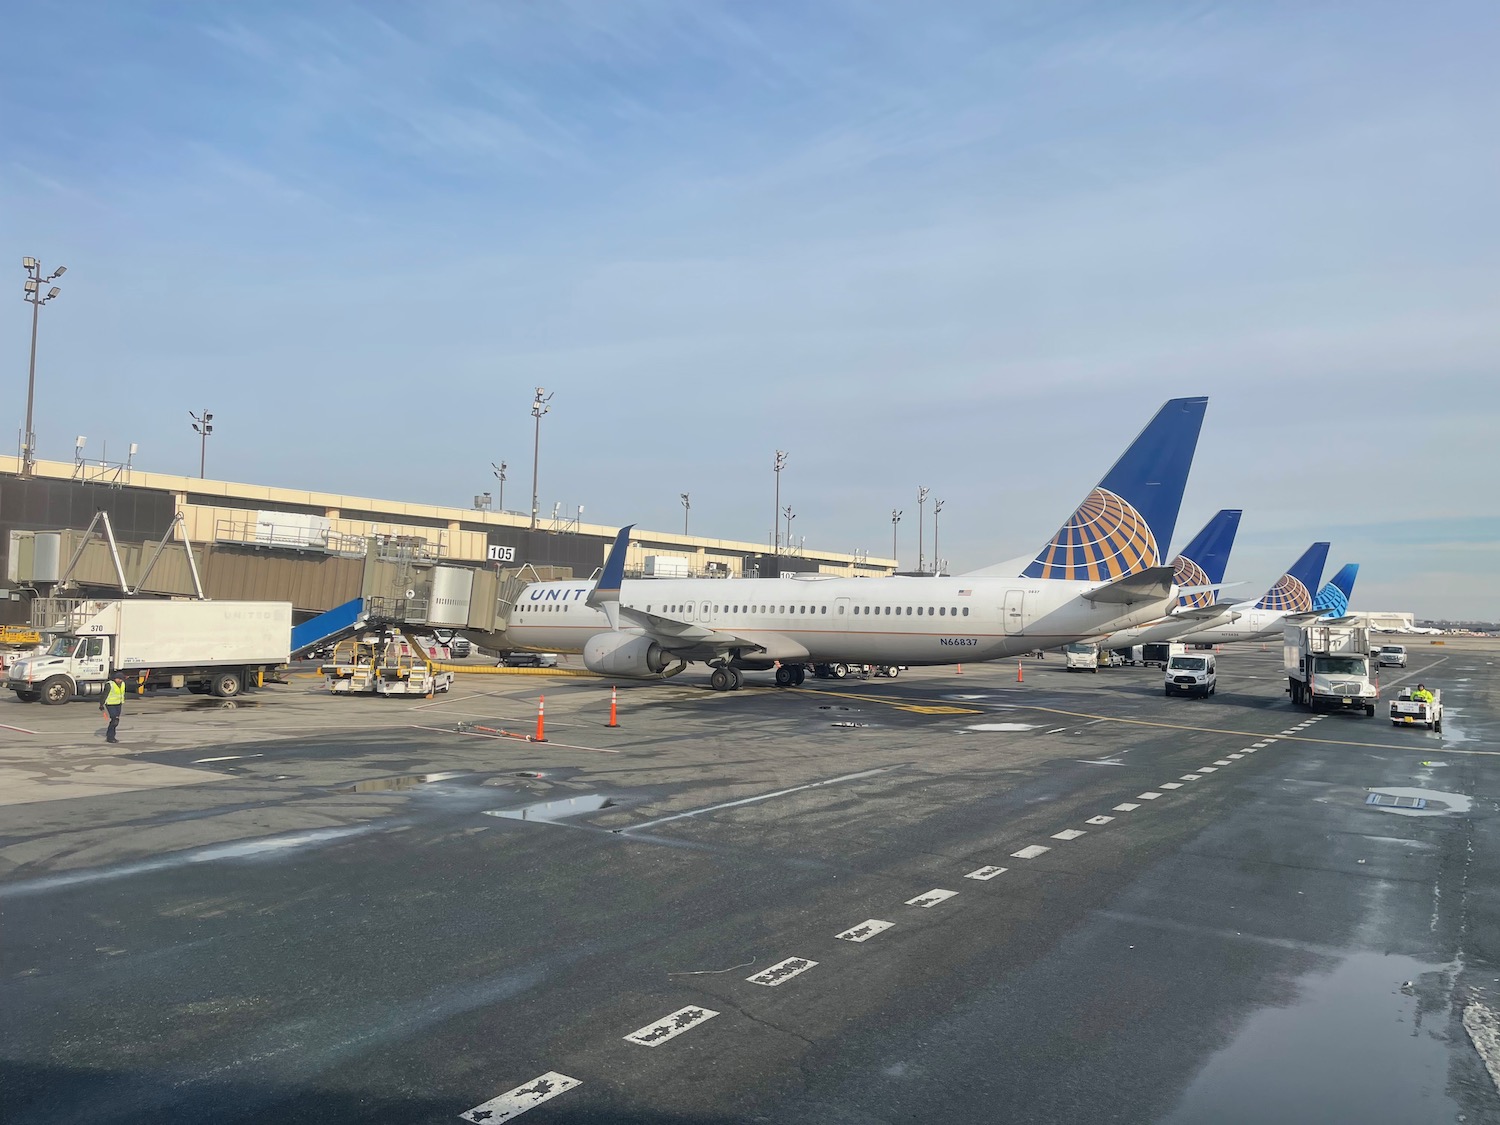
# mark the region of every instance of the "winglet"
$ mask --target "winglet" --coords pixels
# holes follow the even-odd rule
[[[1169,399],[1023,573],[1024,577],[1093,581],[1110,580],[1162,564],[1174,529],[1208,400],[1204,397]]]
[[[634,525],[625,525],[618,533],[607,558],[600,578],[586,599],[586,604],[594,609],[608,603],[618,603],[620,595],[630,534]]]
[[[1310,611],[1313,607],[1313,593],[1318,587],[1330,545],[1327,541],[1313,543],[1257,604],[1254,608],[1299,613]]]

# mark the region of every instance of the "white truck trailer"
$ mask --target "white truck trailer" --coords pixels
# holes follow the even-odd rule
[[[61,618],[39,623],[52,638],[44,651],[16,661],[7,670],[5,685],[22,701],[60,704],[75,698],[101,698],[116,671],[124,674],[127,691],[135,693],[164,688],[186,688],[195,693],[231,697],[264,682],[265,675],[289,662],[292,606],[286,602],[121,600],[77,603]]]
[[[1378,680],[1371,664],[1368,629],[1364,626],[1313,623],[1305,625],[1286,625],[1284,632],[1284,669],[1288,677],[1288,691],[1294,704],[1316,710],[1320,708],[1363,711],[1366,716],[1374,716],[1379,696]]]

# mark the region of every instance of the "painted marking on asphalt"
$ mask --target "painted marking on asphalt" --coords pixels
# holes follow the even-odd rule
[[[1055,734],[1067,729],[1067,726],[1052,729],[1044,733],[1048,734]]]
[[[1139,808],[1140,804],[1130,803],[1123,803],[1113,807],[1115,811],[1126,812],[1133,811]]]
[[[1116,818],[1106,815],[1099,815],[1088,819],[1084,822],[1093,825],[1103,825],[1111,822]]]
[[[817,965],[816,961],[794,956],[786,959],[746,979],[748,982],[770,987],[775,987]]]
[[[1252,744],[1255,749],[1267,748],[1271,743],[1266,741],[1262,741]]]
[[[1049,847],[1040,845],[1030,845],[1012,854],[1013,858],[1026,859],[1033,859],[1051,850]]]
[[[923,908],[929,908],[956,896],[958,892],[936,888],[910,900],[906,900],[906,905]]]
[[[1088,833],[1083,830],[1067,829],[1054,834],[1051,838],[1064,841],[1070,841],[1078,838]]]
[[[1225,767],[1231,763],[1226,759],[1222,759],[1220,760],[1216,760],[1213,764],[1217,767]]]
[[[687,1006],[643,1028],[624,1036],[625,1040],[649,1047],[655,1047],[718,1015],[717,1011],[697,1006]]]
[[[1147,791],[1137,795],[1137,800],[1154,800],[1159,798],[1164,794],[1154,791]]]
[[[510,1120],[546,1101],[581,1085],[581,1081],[556,1072],[548,1072],[529,1082],[459,1115],[461,1119],[489,1125]]]
[[[1252,754],[1259,752],[1253,747],[1247,747],[1240,752],[1247,755]]]
[[[984,714],[984,711],[970,708],[940,705],[936,706],[890,703],[888,705],[894,709],[917,714],[932,715]]]
[[[996,866],[984,866],[963,876],[966,878],[984,881],[990,880],[1009,869]]]
[[[767,800],[806,790],[871,777],[903,766],[886,766],[814,782],[765,794],[710,806],[664,817],[631,826],[621,831],[628,833],[681,819]]]
[[[1201,767],[1196,771],[1200,774],[1209,774],[1218,771],[1215,767],[1210,766],[1208,767]]]
[[[250,758],[257,758],[264,755],[257,753],[255,754],[239,755],[235,755],[203,758],[194,760],[192,764],[199,764],[212,763]]]
[[[1182,780],[1187,781],[1195,781],[1200,779],[1200,775],[1191,773],[1186,775],[1182,775]]]
[[[426,726],[417,724],[408,724],[409,728],[438,733],[455,734],[511,742],[531,740],[510,737],[478,731]],[[549,750],[560,749],[569,749],[611,754],[617,754],[622,751],[614,749],[592,747],[549,741],[546,744]]]
[[[870,938],[893,927],[895,923],[876,919],[869,919],[845,931],[835,935],[838,939],[858,943],[866,941]]]
[[[1245,751],[1225,755],[1231,760],[1241,760],[1245,755]],[[1251,748],[1248,752],[1254,753],[1256,748]]]
[[[1170,782],[1161,784],[1157,787],[1164,790],[1175,790],[1183,787],[1180,782]]]
[[[4,729],[26,734],[35,735],[40,732],[14,725],[0,723],[0,729]]]

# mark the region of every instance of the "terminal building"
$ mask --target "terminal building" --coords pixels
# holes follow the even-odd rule
[[[420,504],[145,472],[127,465],[37,460],[30,477],[22,477],[20,457],[0,457],[0,624],[26,624],[33,598],[67,592],[86,597],[143,595],[290,601],[299,619],[319,614],[359,597],[401,603],[401,616],[415,624],[495,634],[503,630],[510,595],[535,578],[589,577],[601,566],[619,527],[545,518],[533,529],[530,514]],[[743,578],[799,572],[848,576],[886,576],[895,572],[895,560],[805,549],[772,551],[762,544],[638,529],[632,534],[626,576]]]

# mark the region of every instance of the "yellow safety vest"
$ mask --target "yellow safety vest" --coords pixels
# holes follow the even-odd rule
[[[106,695],[105,702],[106,705],[122,705],[125,695],[125,688],[123,684],[115,681],[111,681]]]

